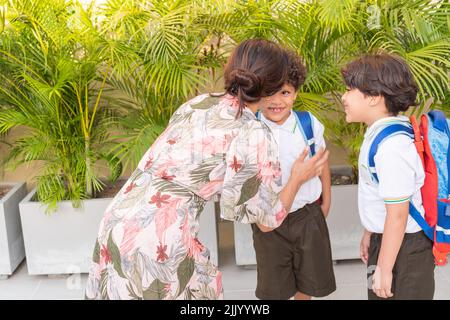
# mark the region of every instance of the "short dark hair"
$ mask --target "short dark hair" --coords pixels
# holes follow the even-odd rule
[[[234,49],[225,67],[224,72],[225,91],[229,94],[237,97],[239,102],[239,110],[237,117],[241,115],[246,102],[258,102],[262,97],[269,96],[280,90],[283,84],[287,82],[289,71],[289,61],[288,52],[278,44],[264,39],[251,39],[242,42]]]
[[[296,92],[299,88],[305,81],[307,73],[307,70],[305,66],[302,62],[300,56],[298,55],[293,51],[289,51],[288,53],[289,57],[289,70],[287,83],[293,86]]]
[[[396,115],[401,111],[405,111],[411,106],[417,106],[416,100],[418,88],[410,69],[407,63],[401,57],[391,54],[382,53],[380,54],[367,54],[353,61],[343,68],[341,71],[345,84],[349,87],[358,89],[364,94],[370,96],[384,96],[386,107],[391,114]]]

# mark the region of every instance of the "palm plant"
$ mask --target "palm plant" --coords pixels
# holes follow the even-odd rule
[[[7,160],[15,166],[32,161],[40,160],[42,164],[37,181],[37,194],[39,200],[48,204],[50,210],[55,209],[59,200],[72,200],[74,206],[80,206],[80,200],[92,197],[102,186],[96,168],[103,159],[113,168],[112,179],[116,178],[121,174],[116,159],[108,153],[108,130],[114,122],[114,114],[102,98],[105,94],[104,90],[109,68],[103,62],[97,34],[89,19],[89,12],[84,10],[79,4],[68,6],[64,0],[56,0],[52,2],[13,0],[8,2],[9,21],[8,28],[3,30],[0,52],[0,65],[9,71],[0,75],[3,86],[0,89],[0,100],[4,109],[0,116],[0,133],[15,128],[26,128],[26,133],[14,144]]]
[[[349,125],[345,123],[343,110],[339,99],[343,88],[340,72],[342,66],[359,55],[369,52],[386,51],[400,55],[409,63],[420,89],[419,98],[420,106],[416,112],[421,114],[431,99],[434,107],[448,108],[450,52],[450,35],[449,28],[450,8],[448,0],[439,2],[427,0],[406,1],[398,0],[366,1],[344,0],[342,1],[314,1],[306,3],[302,1],[290,1],[290,10],[297,13],[281,12],[282,20],[286,23],[281,41],[292,46],[304,57],[308,70],[308,76],[298,99],[297,107],[315,111],[326,125],[326,136],[333,144],[343,147],[347,152],[351,164],[357,173],[357,156],[364,131],[363,125]]]
[[[214,86],[215,70],[223,65],[224,59],[215,46],[220,47],[220,39],[215,38],[215,32],[205,27],[205,15],[211,8],[210,1],[191,1],[185,0],[169,1],[157,0],[153,1],[121,0],[109,0],[99,11],[104,18],[101,29],[106,40],[105,53],[112,58],[113,71],[108,83],[117,90],[115,98],[123,113],[120,123],[123,134],[114,136],[122,141],[114,150],[116,156],[124,162],[125,167],[135,166],[144,152],[164,128],[174,110],[189,97],[201,91],[211,91]]]
[[[308,70],[307,79],[298,96],[296,107],[313,111],[326,125],[327,139],[347,150],[352,166],[356,166],[359,145],[364,129],[362,125],[346,125],[339,98],[343,88],[340,72],[342,66],[360,54],[382,50],[399,54],[409,62],[420,88],[420,113],[431,103],[432,108],[445,108],[449,101],[449,1],[415,0],[370,0],[363,2],[356,0],[283,0],[249,0],[243,1],[205,0],[109,0],[100,8],[90,6],[85,10],[76,2],[65,0],[4,0],[0,4],[9,10],[0,10],[0,76],[3,84],[0,90],[0,134],[14,128],[25,127],[29,130],[13,147],[8,159],[15,165],[30,161],[44,160],[42,173],[38,178],[38,194],[40,199],[54,206],[59,199],[72,199],[77,205],[79,200],[92,196],[101,186],[97,168],[106,161],[115,179],[120,174],[122,162],[126,167],[134,167],[144,152],[166,126],[174,110],[188,98],[200,92],[215,91],[221,80],[219,72],[233,46],[244,39],[260,37],[280,42],[297,51],[303,58]]]

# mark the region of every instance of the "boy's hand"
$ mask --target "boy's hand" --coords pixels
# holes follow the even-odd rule
[[[378,266],[377,266],[374,274],[372,280],[372,288],[374,292],[378,297],[383,298],[389,298],[393,296],[393,293],[391,292],[392,280],[393,279],[392,270],[382,272],[384,271]]]
[[[365,230],[362,237],[360,245],[360,256],[362,261],[367,265],[368,261],[368,253],[370,245],[370,239],[371,233],[366,230]]]
[[[330,208],[330,203],[328,202],[324,202],[321,204],[321,208],[323,213],[325,217],[325,219],[328,215]]]

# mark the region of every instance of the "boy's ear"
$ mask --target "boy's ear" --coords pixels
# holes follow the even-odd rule
[[[370,96],[369,98],[369,102],[370,106],[375,106],[383,102],[384,100],[383,96],[381,95],[377,95],[379,96]]]

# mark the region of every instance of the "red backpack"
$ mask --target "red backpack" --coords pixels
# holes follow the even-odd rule
[[[425,173],[425,179],[424,184],[421,189],[422,200],[425,213],[425,218],[421,215],[410,201],[410,214],[423,230],[428,237],[433,241],[433,251],[436,265],[441,266],[447,264],[447,256],[450,252],[450,128],[450,120],[446,118],[443,112],[435,110],[421,116],[419,125],[414,117],[410,117],[411,125],[400,124],[398,123],[387,125],[374,139],[369,152],[369,167],[371,170],[373,179],[378,182],[375,167],[374,157],[380,143],[390,136],[398,134],[404,134],[409,136],[414,139],[414,143],[421,159]]]

